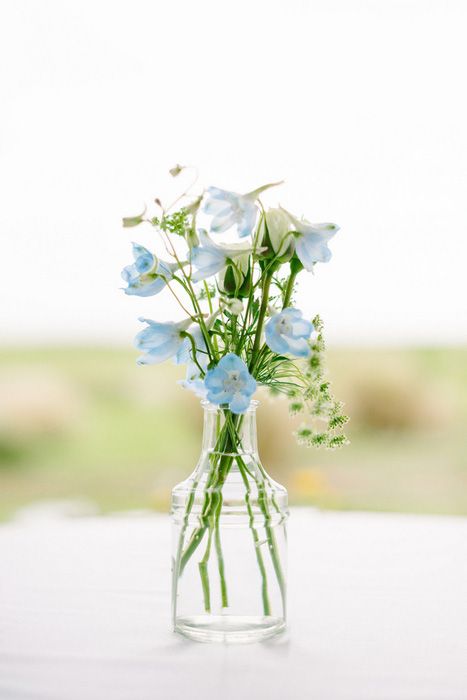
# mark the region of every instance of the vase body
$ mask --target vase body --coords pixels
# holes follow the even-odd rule
[[[268,638],[284,630],[286,618],[286,551],[287,491],[269,477],[259,459],[256,435],[256,402],[252,402],[245,414],[237,415],[203,401],[204,413],[203,445],[199,462],[189,478],[175,487],[172,493],[173,545],[172,578],[172,609],[174,630],[196,641],[215,642],[249,642]]]

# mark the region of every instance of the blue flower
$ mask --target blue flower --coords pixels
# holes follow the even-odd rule
[[[320,262],[328,262],[332,254],[328,246],[328,242],[337,232],[339,228],[336,224],[328,223],[311,224],[305,220],[300,220],[287,212],[291,222],[294,233],[296,254],[306,270],[311,271],[315,263]]]
[[[210,228],[212,232],[217,233],[223,232],[236,225],[239,237],[245,237],[252,233],[257,219],[258,209],[256,201],[259,196],[264,190],[282,183],[270,183],[246,194],[240,194],[213,187],[208,187],[203,209],[204,213],[213,216]]]
[[[194,323],[187,331],[192,337],[196,348],[196,358],[199,365],[205,370],[207,369],[208,359],[207,346],[203,334],[199,325]],[[189,338],[184,338],[175,356],[175,364],[186,364],[194,361],[192,344]]]
[[[140,318],[140,321],[149,324],[146,328],[139,332],[135,338],[135,347],[145,353],[136,362],[141,365],[148,365],[160,363],[177,354],[186,339],[184,333],[191,323],[191,319],[187,319],[183,321],[176,323],[171,322],[163,323],[156,322],[150,319]]]
[[[233,353],[229,353],[220,360],[216,367],[208,371],[204,381],[207,392],[207,400],[214,404],[220,405],[227,404],[232,413],[239,414],[246,411],[250,403],[251,398],[256,390],[256,381],[250,374],[247,367],[241,358]]]
[[[207,394],[207,390],[204,381],[201,377],[200,371],[198,367],[194,362],[190,361],[187,365],[186,378],[183,380],[179,380],[178,383],[184,388],[193,391],[194,394],[200,398],[205,399]]]
[[[172,277],[173,271],[178,265],[164,262],[160,260],[143,246],[133,243],[133,256],[135,262],[131,265],[125,267],[122,272],[122,278],[128,283],[128,287],[124,290],[127,295],[148,296],[155,295],[161,291]]]
[[[299,357],[309,357],[311,353],[309,346],[307,342],[314,328],[312,323],[302,318],[302,312],[297,309],[289,307],[272,317],[265,326],[266,345],[274,352],[280,354],[290,354]]]
[[[190,259],[192,264],[196,269],[192,275],[192,281],[197,282],[212,276],[221,271],[236,257],[247,254],[252,251],[251,247],[242,244],[222,245],[214,243],[205,231],[201,229],[198,231],[201,245],[193,247],[190,253]]]

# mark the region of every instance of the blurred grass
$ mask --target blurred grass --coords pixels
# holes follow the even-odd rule
[[[170,364],[150,368],[136,367],[134,352],[115,349],[69,348],[0,350],[0,519],[8,518],[19,508],[38,501],[54,499],[88,499],[102,511],[148,507],[167,509],[171,486],[189,474],[196,462],[201,440],[201,411],[196,398],[176,385],[181,370]],[[261,456],[268,471],[288,487],[292,503],[306,503],[329,508],[467,514],[467,349],[424,349],[402,350],[338,349],[329,352],[328,363],[336,394],[344,400],[352,418],[348,432],[353,444],[338,452],[311,451],[297,446],[291,432],[302,418],[289,419],[286,401],[272,401],[264,393],[258,418]]]

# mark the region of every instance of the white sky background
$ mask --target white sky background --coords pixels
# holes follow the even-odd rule
[[[120,293],[120,269],[130,261],[130,239],[152,247],[154,230],[122,230],[120,216],[135,214],[174,184],[165,171],[177,162],[198,164],[203,183],[245,192],[269,181],[286,178],[286,185],[266,197],[313,221],[334,221],[342,227],[332,242],[333,260],[302,280],[298,303],[309,315],[322,314],[330,340],[345,343],[458,343],[467,341],[467,101],[465,83],[467,60],[467,3],[445,0],[282,2],[161,1],[8,1],[0,5],[0,238],[1,271],[0,342],[10,344],[22,342],[132,342],[140,314],[160,320],[176,317],[168,291],[145,300]]]

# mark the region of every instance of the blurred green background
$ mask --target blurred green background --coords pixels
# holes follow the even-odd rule
[[[196,462],[201,440],[202,412],[197,399],[174,383],[183,371],[171,364],[146,368],[135,366],[135,352],[125,350],[77,347],[12,349],[0,351],[0,519],[7,519],[20,509],[35,503],[54,500],[87,503],[98,512],[152,508],[167,511],[171,487],[190,473]],[[260,393],[261,406],[258,415],[260,448],[263,461],[270,474],[288,487],[292,504],[310,504],[327,508],[428,513],[467,514],[467,349],[338,349],[328,351],[328,366],[336,395],[344,400],[352,419],[347,429],[352,445],[334,453],[297,447],[292,432],[300,417],[289,418],[287,403]]]

